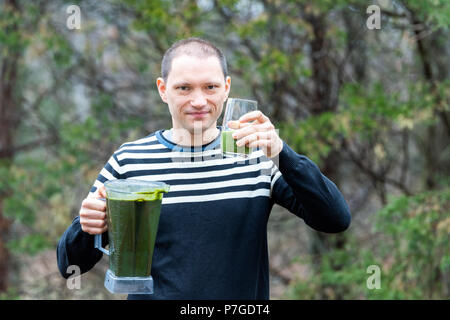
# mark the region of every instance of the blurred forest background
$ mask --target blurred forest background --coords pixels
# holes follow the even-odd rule
[[[442,0],[381,0],[377,1],[347,0],[184,0],[38,1],[0,0],[0,299],[122,299],[126,296],[112,296],[103,286],[107,257],[81,279],[81,289],[68,289],[56,266],[56,243],[74,218],[98,173],[110,156],[122,143],[145,136],[154,130],[171,127],[169,112],[157,93],[155,82],[160,73],[160,62],[165,51],[174,41],[184,37],[199,36],[211,41],[225,51],[232,79],[231,96],[253,98],[276,125],[282,138],[296,151],[311,158],[342,190],[352,212],[352,225],[345,233],[332,235],[312,231],[305,223],[279,206],[274,208],[268,224],[272,299],[450,299],[450,150],[449,146],[450,124],[450,2]],[[66,10],[73,3],[81,8],[81,29],[70,30],[65,23],[71,15]],[[369,30],[367,7],[374,4],[381,8],[381,29]],[[372,264],[380,268],[381,289],[374,289],[367,285]]]

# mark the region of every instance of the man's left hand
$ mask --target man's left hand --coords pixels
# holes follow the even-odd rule
[[[268,117],[264,115],[261,111],[257,110],[248,113],[244,115],[237,121],[229,121],[228,125],[230,129],[234,129],[233,138],[237,140],[236,144],[240,147],[246,145],[251,148],[261,148],[266,156],[269,158],[274,158],[280,153],[283,147],[283,142],[277,133],[273,125]]]

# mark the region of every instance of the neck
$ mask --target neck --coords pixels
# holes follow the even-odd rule
[[[179,145],[186,146],[201,146],[209,143],[216,139],[220,131],[216,126],[213,126],[204,131],[196,132],[193,133],[183,128],[172,128],[172,138],[173,142]]]

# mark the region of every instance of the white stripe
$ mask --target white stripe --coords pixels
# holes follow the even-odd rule
[[[270,197],[270,189],[258,189],[253,191],[244,191],[215,194],[196,196],[191,196],[168,198],[163,197],[162,204],[190,203],[195,202],[203,202],[220,200],[242,198],[253,198],[259,196],[265,196]]]
[[[271,182],[271,189],[273,189],[273,187],[278,178],[282,176],[281,172],[279,171],[277,172],[276,173]]]
[[[237,179],[225,181],[215,182],[196,184],[174,185],[170,185],[170,191],[181,191],[202,190],[213,189],[226,187],[230,187],[242,185],[254,185],[261,182],[270,182],[270,176],[260,176],[253,178]]]
[[[274,163],[273,165],[271,173],[271,176],[275,175],[273,174],[280,170],[278,168]]]
[[[157,140],[156,135],[154,135],[152,136],[143,138],[133,141],[126,142],[121,145],[121,147],[127,144],[137,144],[150,142],[155,141]]]
[[[116,179],[109,171],[104,168],[100,171],[100,174],[108,180],[112,180]]]
[[[101,185],[102,187],[103,183],[97,180],[95,181],[93,186],[97,188],[98,189]]]
[[[151,148],[147,146],[133,147],[125,147],[124,149],[118,150],[123,153],[117,155],[117,159],[121,161],[125,159],[163,159],[176,158],[189,159],[192,157],[203,157],[204,161],[209,161],[208,157],[216,156],[221,154],[221,149],[216,149],[208,150],[201,152],[179,152],[181,151],[164,152],[154,153],[156,152],[140,153],[130,153],[125,151],[132,150],[164,149],[167,150],[168,148],[163,145],[156,145]],[[252,153],[248,159],[254,159],[265,156],[262,150],[259,150]],[[231,156],[229,159],[233,159]]]
[[[259,177],[251,178],[237,179],[224,181],[196,184],[172,185],[170,185],[170,192],[180,191],[203,190],[214,189],[228,187],[233,187],[243,185],[255,185],[261,182],[265,182],[270,183],[270,176],[257,176]],[[103,185],[100,181],[96,180],[94,186],[97,188],[102,185]],[[137,179],[141,179],[140,177]]]
[[[161,144],[155,144],[153,145],[132,146],[124,146],[120,148],[120,149],[116,151],[119,152],[126,150],[143,150],[164,149],[168,148]]]
[[[121,174],[121,168],[117,162],[114,158],[115,157],[111,157],[109,161],[108,162],[111,166],[117,173]]]
[[[246,173],[254,172],[269,168],[271,164],[267,162],[255,165],[236,167],[224,170],[211,171],[205,172],[191,172],[177,173],[156,175],[144,175],[130,178],[139,179],[159,181],[162,180],[167,181],[181,179],[195,179],[213,177],[218,177],[241,173],[245,172]]]
[[[209,150],[202,152],[184,152],[176,151],[161,153],[134,153],[124,152],[116,156],[120,162],[124,159],[143,159],[162,158],[166,159],[167,158],[187,158],[203,156],[204,158],[209,157],[213,155],[219,155],[222,151],[218,149],[213,150]],[[160,149],[166,148],[161,145],[163,148],[155,148]],[[128,146],[127,148],[123,150],[129,150]]]
[[[170,192],[180,191],[203,190],[214,189],[228,187],[233,187],[243,185],[255,185],[261,182],[270,182],[270,176],[259,176],[254,178],[236,179],[227,181],[196,184],[174,185],[170,185]],[[96,179],[94,185],[97,189],[104,184],[97,180]],[[90,192],[89,195],[93,195],[95,193]],[[235,191],[231,193],[236,193]]]

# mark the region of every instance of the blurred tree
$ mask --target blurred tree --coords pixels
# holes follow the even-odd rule
[[[19,67],[27,43],[23,27],[24,21],[18,1],[12,0],[9,0],[0,2],[0,51],[1,55],[0,72],[0,161],[3,183],[0,192],[0,292],[5,291],[7,287],[7,276],[9,261],[9,253],[6,247],[6,241],[11,221],[4,214],[2,209],[4,198],[8,196],[11,191],[7,189],[6,181],[8,180],[8,170],[18,149],[14,142],[14,138],[17,127],[21,120],[20,115],[21,113]]]
[[[215,43],[225,51],[229,64],[234,96],[252,96],[259,101],[260,109],[275,122],[282,138],[298,152],[307,155],[343,190],[355,220],[376,197],[377,207],[386,206],[379,214],[387,223],[363,239],[356,229],[336,236],[310,232],[310,244],[311,282],[295,281],[293,298],[373,298],[375,294],[362,291],[360,284],[367,276],[365,271],[368,264],[386,265],[411,251],[403,251],[397,255],[393,233],[406,233],[405,243],[417,241],[410,232],[429,219],[442,226],[448,215],[448,197],[444,196],[449,182],[448,118],[449,114],[448,18],[450,5],[444,1],[384,1],[381,5],[382,29],[370,31],[365,26],[367,1],[357,0],[326,1],[218,0],[145,1],[141,0],[73,1],[81,7],[81,30],[66,29],[67,5],[64,1],[34,1],[6,0],[0,2],[0,172],[0,290],[4,290],[8,251],[33,254],[54,244],[78,211],[81,202],[106,159],[121,143],[138,138],[171,123],[166,107],[160,100],[154,82],[160,71],[160,60],[166,49],[176,40],[191,36],[200,36]],[[449,278],[445,257],[438,255],[444,247],[430,240],[432,230],[426,229],[425,243],[433,253],[433,268],[427,271],[426,281],[405,277],[421,289],[411,296],[402,292],[402,277],[413,272],[404,265],[398,271],[401,276],[388,275],[397,285],[397,294],[382,293],[379,297],[435,297],[449,293],[436,284]],[[439,202],[439,215],[423,209],[417,224],[396,229],[391,224],[401,227],[399,221],[390,218],[398,209],[402,219],[409,219],[417,203],[428,199]],[[388,238],[390,254],[371,250],[371,242],[381,235]],[[282,270],[271,266],[271,272],[286,284],[293,280]],[[422,248],[416,257],[421,265],[425,258]],[[390,194],[399,195],[401,200],[391,199]],[[438,289],[436,295],[430,293],[433,286]],[[398,200],[405,206],[394,205]]]

